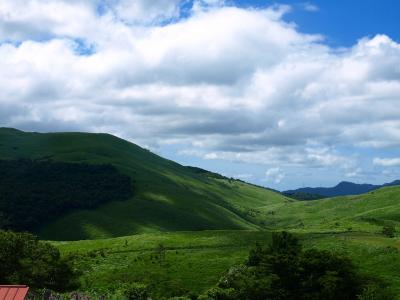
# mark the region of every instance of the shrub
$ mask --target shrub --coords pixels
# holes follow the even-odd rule
[[[366,285],[363,289],[362,293],[356,298],[359,300],[387,300],[396,299],[395,295],[383,286],[379,284],[375,283],[371,283]]]
[[[233,300],[237,299],[236,295],[236,291],[232,288],[225,288],[215,287],[209,290],[208,289],[207,296],[210,297],[211,299],[220,300]]]
[[[392,225],[387,225],[389,226],[384,226],[382,230],[382,233],[386,236],[390,238],[396,237],[395,236],[396,231],[394,226]]]
[[[124,297],[128,300],[147,300],[149,295],[146,285],[139,283],[132,283],[127,285],[122,288],[122,293]]]

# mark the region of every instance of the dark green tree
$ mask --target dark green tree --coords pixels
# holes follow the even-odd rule
[[[47,161],[35,161],[34,160],[0,160],[0,228],[18,231],[31,231],[36,227],[74,209],[91,208],[110,201],[127,199],[133,195],[133,186],[130,178],[118,172],[116,168],[110,165],[91,165],[83,163],[71,163]]]
[[[371,289],[365,289],[375,280],[363,278],[349,258],[332,252],[313,249],[303,250],[299,241],[294,235],[286,232],[273,233],[271,245],[264,247],[258,244],[250,252],[246,265],[231,268],[227,274],[223,276],[216,287],[207,293],[208,298],[222,300],[263,300],[267,299],[282,300],[312,300],[323,299],[327,300],[342,299],[356,299],[367,292],[371,294]]]
[[[25,284],[35,288],[47,288],[58,291],[65,291],[77,287],[76,274],[73,270],[72,264],[70,260],[66,258],[61,258],[60,254],[57,248],[48,243],[39,241],[34,235],[27,233],[17,233],[9,231],[0,231],[0,282],[4,284]]]

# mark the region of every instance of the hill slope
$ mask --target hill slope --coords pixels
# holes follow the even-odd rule
[[[37,229],[36,233],[43,238],[57,240],[70,240],[113,237],[143,232],[162,231],[218,229],[259,229],[258,221],[252,212],[253,208],[290,201],[278,193],[238,181],[217,178],[200,173],[171,161],[162,158],[136,145],[108,134],[68,133],[28,133],[13,129],[0,128],[0,158],[5,159],[14,159],[23,158],[95,164],[112,164],[122,173],[133,178],[135,189],[135,196],[129,200],[111,202],[90,210],[78,210],[60,217],[55,221]]]
[[[301,193],[313,195],[319,195],[327,197],[331,197],[349,195],[357,195],[369,192],[370,191],[378,189],[383,187],[390,186],[400,185],[400,180],[395,180],[395,181],[381,185],[365,184],[358,184],[350,182],[344,181],[340,182],[340,183],[333,187],[320,187],[312,188],[308,187],[285,191],[283,193],[286,195]]]
[[[311,201],[300,201],[272,206],[268,206],[260,209],[265,219],[265,224],[271,228],[290,229],[307,232],[338,231],[343,231],[348,230],[377,233],[382,231],[382,226],[390,224],[396,226],[400,226],[400,186],[391,186],[372,191],[363,195],[344,196]]]
[[[213,286],[227,269],[233,265],[243,263],[247,257],[249,249],[257,242],[264,245],[270,241],[271,231],[236,231],[212,231],[190,232],[153,233],[102,240],[65,242],[55,242],[63,254],[80,253],[89,255],[80,255],[77,265],[84,266],[82,278],[87,286],[82,287],[93,291],[119,284],[125,280],[145,282],[156,295],[175,296],[186,294],[188,290],[197,293],[202,293]],[[395,300],[400,298],[399,254],[400,248],[400,237],[389,238],[382,234],[382,226],[392,224],[398,228],[400,224],[400,186],[387,187],[361,195],[339,197],[312,201],[276,202],[254,209],[255,216],[273,230],[287,230],[296,233],[305,248],[319,249],[338,252],[350,257],[363,274],[377,278],[386,283],[396,296]],[[166,262],[162,265],[154,261],[154,254],[160,243],[166,247]]]

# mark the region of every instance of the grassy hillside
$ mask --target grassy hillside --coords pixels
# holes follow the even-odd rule
[[[161,233],[153,233],[102,240],[66,242],[56,242],[55,245],[65,254],[74,254],[77,260],[76,264],[83,272],[81,277],[82,289],[94,295],[98,295],[114,289],[123,283],[134,282],[141,282],[146,284],[152,292],[155,299],[183,295],[189,292],[200,294],[215,285],[219,279],[231,266],[243,263],[248,256],[249,249],[257,242],[265,244],[270,242],[271,233],[264,231],[239,231],[212,231]],[[298,234],[305,248],[315,248],[344,253],[351,258],[362,273],[380,278],[386,282],[396,294],[400,295],[400,276],[398,272],[400,265],[399,255],[400,251],[400,240],[387,238],[381,235],[356,233]],[[166,248],[165,260],[159,261],[157,249],[161,243]]]
[[[337,232],[346,231],[353,231],[377,233],[382,231],[382,226],[389,225],[400,226],[400,186],[392,186],[379,189],[365,194],[353,196],[346,196],[310,201],[298,201],[267,206],[257,209],[260,211],[259,218],[264,218],[264,222],[267,227],[274,228],[295,230],[301,232],[310,232],[333,231]]]
[[[136,145],[107,134],[70,133],[28,133],[12,129],[1,128],[0,133],[0,158],[5,159],[25,158],[96,164],[109,163],[134,180],[135,196],[127,201],[111,202],[92,210],[79,210],[63,216],[55,221],[38,229],[36,233],[42,238],[56,240],[70,240],[115,237],[143,232],[189,230],[222,229],[258,229],[260,224],[252,208],[292,201],[275,192],[241,182],[209,176],[160,157]]]
[[[65,254],[74,253],[77,258],[77,267],[84,271],[82,278],[83,290],[87,289],[96,291],[111,290],[125,282],[141,282],[146,284],[159,296],[175,296],[184,294],[188,291],[200,293],[214,285],[229,267],[235,264],[243,263],[251,246],[257,241],[265,243],[269,241],[271,235],[265,232],[257,231],[201,231],[193,232],[150,233],[118,238],[69,242],[58,242],[54,244]],[[159,261],[157,249],[161,243],[166,248],[165,261]]]

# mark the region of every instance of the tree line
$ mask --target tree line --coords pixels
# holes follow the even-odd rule
[[[130,177],[122,174],[114,167],[110,165],[94,165],[83,163],[71,163],[51,161],[40,161],[22,159],[18,160],[0,160],[0,228],[20,231],[31,230],[37,226],[75,209],[83,209],[92,208],[104,203],[115,200],[124,200],[130,198],[133,194],[133,184]]]

